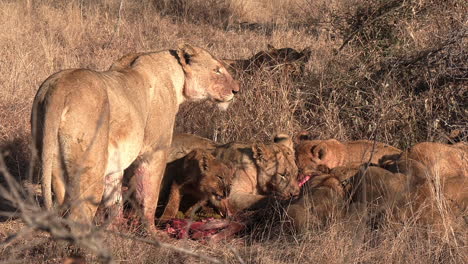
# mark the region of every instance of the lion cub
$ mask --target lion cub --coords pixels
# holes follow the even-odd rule
[[[170,182],[170,190],[169,199],[162,216],[161,219],[165,220],[174,218],[179,210],[180,204],[183,196],[188,195],[192,198],[194,203],[184,214],[192,216],[200,207],[205,205],[209,202],[223,213],[229,214],[229,208],[226,200],[229,195],[232,181],[233,169],[224,163],[218,160],[208,151],[200,149],[195,149],[185,156],[167,165],[165,176]]]
[[[296,139],[295,145],[296,157],[296,161],[299,171],[299,175],[301,182],[308,178],[319,175],[325,172],[336,167],[357,167],[363,163],[369,162],[376,164],[382,157],[395,156],[399,156],[401,150],[383,143],[364,140],[345,142],[341,142],[334,139],[324,140],[311,140],[309,136],[305,134],[300,134]]]
[[[229,203],[236,212],[246,209],[254,209],[264,207],[272,197],[272,195],[282,199],[288,199],[299,195],[300,189],[297,180],[297,168],[294,159],[293,141],[286,135],[277,135],[274,140],[274,143],[260,143],[246,144],[233,142],[216,148],[214,155],[219,159],[232,164],[235,168],[235,173],[229,198]]]

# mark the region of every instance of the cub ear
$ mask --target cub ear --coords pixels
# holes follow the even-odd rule
[[[255,144],[252,146],[253,158],[256,160],[260,161],[264,159],[264,153],[262,149],[262,147],[257,144]]]
[[[331,169],[325,165],[321,164],[317,166],[317,170],[321,172],[322,173],[326,174],[330,174],[331,173]]]
[[[274,140],[275,143],[281,144],[291,149],[293,149],[293,142],[289,135],[283,133],[279,133],[275,135]]]
[[[204,173],[208,170],[208,159],[205,153],[204,155],[203,153],[200,166],[201,171]]]
[[[191,60],[191,58],[197,55],[197,50],[196,52],[195,48],[190,45],[185,43],[186,44],[180,44],[178,47],[177,54],[182,65],[182,66],[186,66],[190,64]]]
[[[207,171],[208,167],[208,160],[206,154],[203,150],[197,149],[196,149],[192,151],[185,157],[185,167],[189,169],[189,164],[196,164],[200,169],[202,173]]]

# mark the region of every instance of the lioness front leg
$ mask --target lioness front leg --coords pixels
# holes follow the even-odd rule
[[[186,210],[185,215],[186,216],[190,217],[188,218],[192,218],[194,217],[196,212],[202,207],[207,205],[208,201],[207,199],[204,199],[191,206],[190,208]]]
[[[234,211],[233,213],[236,213],[243,210],[247,209],[251,209],[253,210],[263,208],[267,206],[267,205],[274,197],[267,196],[248,193],[236,192],[237,193],[232,193],[229,197],[229,203],[232,207]]]
[[[162,216],[161,215],[161,219],[166,220],[168,220],[175,217],[177,214],[181,200],[181,195],[180,190],[181,186],[175,183],[174,182],[171,186],[170,194],[169,196],[169,200],[164,210],[164,212]]]
[[[122,188],[122,184],[123,172],[121,171],[119,172],[112,172],[108,173],[105,177],[105,188],[103,198],[103,206],[105,209],[106,220],[110,223],[111,227],[115,228],[123,222],[123,205]]]
[[[139,163],[135,172],[136,198],[142,209],[142,219],[149,231],[156,233],[155,224],[155,215],[161,184],[166,163],[166,157],[167,155],[166,150],[161,150],[146,155]]]

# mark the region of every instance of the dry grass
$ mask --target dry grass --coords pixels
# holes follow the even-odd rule
[[[242,93],[229,111],[223,114],[212,107],[198,104],[185,104],[179,113],[176,130],[194,133],[223,142],[234,140],[268,140],[277,130],[291,133],[306,129],[319,138],[357,139],[372,138],[403,148],[421,141],[466,141],[468,120],[467,51],[467,5],[461,0],[436,1],[432,0],[406,1],[356,0],[312,1],[308,0],[270,1],[221,0],[133,1],[108,0],[104,1],[10,1],[0,0],[0,150],[5,153],[9,170],[19,179],[26,179],[29,156],[29,120],[31,105],[36,91],[42,81],[51,74],[62,69],[82,67],[105,71],[115,59],[129,52],[174,48],[179,42],[188,42],[208,49],[220,58],[244,58],[266,48],[268,43],[278,47],[292,47],[298,49],[310,46],[313,52],[306,75],[298,80],[270,72],[259,72],[252,76],[241,76]],[[409,223],[388,225],[377,231],[356,232],[346,219],[338,219],[325,230],[315,230],[301,238],[278,233],[281,228],[270,228],[255,239],[236,240],[213,246],[187,241],[177,241],[176,245],[186,247],[229,263],[239,262],[235,252],[247,263],[300,263],[304,262],[347,263],[365,262],[370,263],[408,262],[413,263],[467,263],[466,232],[448,237]],[[59,263],[65,256],[84,253],[90,261],[98,261],[92,254],[59,242],[49,241],[43,233],[35,233],[16,242],[15,246],[0,247],[0,261],[11,261],[10,256],[16,256],[24,262]],[[106,234],[104,240],[117,261],[136,263],[198,263],[204,261],[178,253]],[[17,230],[22,224],[17,221],[5,221],[0,226],[0,237]]]

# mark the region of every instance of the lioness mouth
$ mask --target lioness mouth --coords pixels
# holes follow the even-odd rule
[[[310,175],[306,175],[304,176],[300,179],[298,185],[299,183],[299,187],[303,187],[301,186],[304,185],[309,179],[310,181],[311,176]]]
[[[217,103],[224,103],[231,102],[235,99],[233,98],[229,99],[231,100],[225,101],[219,99],[215,99],[213,100]]]

